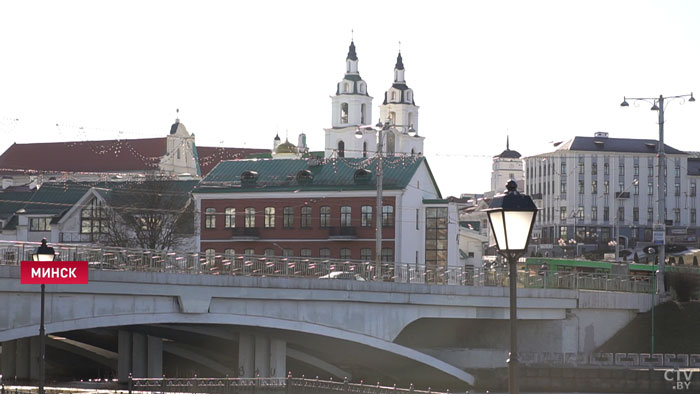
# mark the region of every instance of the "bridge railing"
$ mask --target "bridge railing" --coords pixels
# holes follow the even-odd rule
[[[371,385],[363,383],[352,383],[347,380],[340,381],[299,378],[290,377],[284,378],[149,378],[129,378],[128,389],[129,394],[137,392],[184,393],[227,394],[239,393],[244,394],[262,393],[297,394],[327,394],[335,392],[350,393],[377,394],[403,393],[428,394],[448,394],[442,392],[429,390],[427,391],[414,389],[412,383],[408,389],[394,386]]]
[[[346,260],[299,257],[265,256],[220,253],[216,254],[149,250],[69,244],[53,244],[58,260],[71,261],[88,261],[91,268],[97,270],[136,271],[241,276],[291,277],[330,279],[334,278],[418,284],[503,287],[509,284],[508,272],[504,269],[488,269],[480,267],[449,267],[428,264],[382,263],[380,275],[376,275],[377,270],[376,263],[369,261]],[[598,273],[572,272],[538,273],[522,270],[518,272],[518,286],[530,288],[577,289],[649,293],[651,289],[650,277]],[[0,265],[17,265],[24,260],[30,260],[40,243],[26,242],[0,241]]]
[[[610,352],[594,353],[568,353],[546,352],[539,353],[535,352],[518,352],[519,362],[524,365],[539,367],[568,367],[615,368],[619,369],[640,368],[700,368],[700,354],[636,353],[614,353]]]

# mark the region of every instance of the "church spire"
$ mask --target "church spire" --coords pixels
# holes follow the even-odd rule
[[[509,147],[509,136],[507,136],[507,149],[505,150],[510,150]]]
[[[397,63],[396,61],[395,69],[399,70],[403,70],[404,69],[404,65],[403,65],[401,52],[399,51],[397,58]]]
[[[351,41],[351,43],[349,47],[349,51],[346,59],[348,60],[352,60],[356,61],[358,60],[356,52],[356,47],[355,49],[354,41]]]

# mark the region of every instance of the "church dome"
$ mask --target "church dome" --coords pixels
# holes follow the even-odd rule
[[[287,139],[284,143],[279,144],[275,150],[275,154],[296,154],[298,150],[296,146],[288,141]]]
[[[500,154],[494,157],[499,158],[506,158],[517,159],[521,158],[521,154],[518,152],[514,150],[506,149]]]

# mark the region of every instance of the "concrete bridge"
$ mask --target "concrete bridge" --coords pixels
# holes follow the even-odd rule
[[[317,371],[340,378],[371,375],[390,380],[408,379],[449,380],[473,384],[474,378],[463,369],[466,364],[457,366],[441,355],[440,348],[472,349],[478,365],[479,349],[504,352],[507,347],[508,289],[504,287],[455,286],[321,279],[237,276],[193,275],[150,272],[111,271],[91,271],[89,285],[47,285],[46,330],[50,337],[49,346],[90,360],[118,372],[119,379],[125,380],[127,375],[159,377],[164,371],[164,358],[180,357],[221,375],[283,377],[292,364],[304,370]],[[518,290],[518,315],[520,322],[520,350],[524,352],[591,352],[639,313],[651,307],[649,294],[557,289],[522,289]],[[40,314],[38,285],[20,285],[18,266],[0,266],[0,335],[3,375],[33,378],[37,370],[36,360]]]

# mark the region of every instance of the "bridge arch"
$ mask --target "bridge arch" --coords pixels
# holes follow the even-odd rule
[[[328,337],[364,345],[412,360],[419,363],[433,368],[471,385],[474,385],[474,376],[456,367],[434,357],[410,348],[385,340],[371,336],[312,323],[257,316],[250,316],[235,314],[209,313],[201,314],[168,313],[158,313],[154,314],[135,314],[79,318],[77,319],[46,323],[46,334],[76,330],[107,327],[115,327],[133,325],[168,324],[204,324],[233,325],[286,330]],[[35,324],[11,329],[0,332],[0,342],[34,336],[39,330],[39,326]]]

